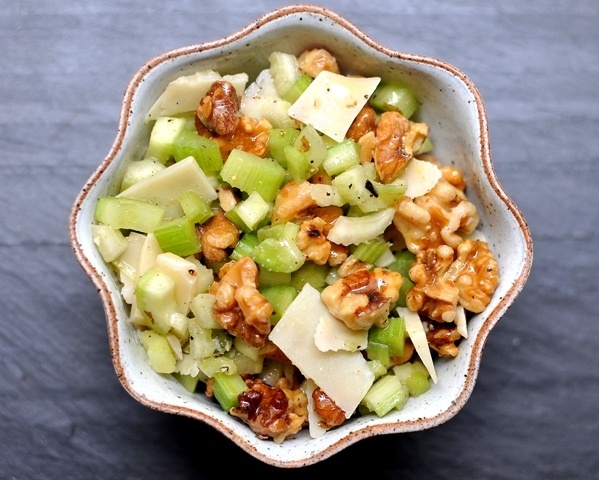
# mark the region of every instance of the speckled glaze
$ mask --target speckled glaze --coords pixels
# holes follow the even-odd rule
[[[97,288],[105,309],[111,353],[117,375],[125,389],[142,404],[158,410],[202,420],[231,439],[233,443],[263,462],[280,467],[301,467],[321,461],[362,439],[376,435],[395,434],[432,428],[449,420],[464,406],[474,387],[486,338],[524,286],[532,265],[532,240],[523,216],[501,187],[492,167],[485,109],[478,91],[469,79],[455,67],[435,59],[393,51],[378,44],[336,13],[313,5],[291,5],[269,13],[236,33],[217,41],[174,50],[155,57],[142,67],[130,82],[123,102],[117,137],[109,153],[85,185],[73,206],[70,218],[70,240],[76,257]],[[469,322],[469,337],[461,344],[459,357],[451,361],[438,361],[436,366],[440,380],[425,394],[408,402],[404,409],[380,418],[374,416],[358,417],[314,440],[305,432],[280,444],[258,439],[247,426],[230,416],[202,395],[191,395],[173,378],[156,374],[150,368],[135,331],[127,321],[127,308],[120,295],[116,278],[103,261],[93,244],[91,232],[94,208],[98,197],[117,192],[127,160],[141,157],[151,128],[144,121],[147,111],[167,84],[178,76],[209,68],[224,74],[246,72],[252,77],[268,65],[268,54],[275,50],[296,54],[313,46],[326,46],[338,59],[342,71],[369,76],[400,79],[413,87],[422,104],[418,117],[430,125],[437,155],[443,162],[455,164],[465,172],[469,198],[478,206],[481,219],[480,230],[495,252],[500,268],[500,284],[488,308]]]

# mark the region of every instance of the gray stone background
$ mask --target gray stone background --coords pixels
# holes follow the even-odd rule
[[[108,151],[115,136],[122,96],[131,76],[150,58],[169,49],[222,38],[283,3],[271,1],[124,1],[0,0],[0,479],[160,479],[247,478],[328,478],[340,469],[358,478],[395,479],[498,479],[599,478],[599,289],[599,3],[594,0],[407,1],[381,2],[321,2],[391,49],[437,57],[460,68],[478,87],[487,107],[494,163],[499,179],[529,222],[535,246],[533,268],[526,287],[487,340],[478,383],[464,409],[450,421],[429,431],[372,438],[353,446],[316,465],[298,470],[281,470],[261,464],[203,423],[153,411],[135,402],[119,384],[110,359],[103,313],[96,291],[73,257],[67,234],[67,216],[79,190]]]

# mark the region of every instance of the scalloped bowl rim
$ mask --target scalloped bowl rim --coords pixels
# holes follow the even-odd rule
[[[74,203],[69,220],[70,241],[76,258],[97,288],[106,316],[110,349],[116,374],[127,392],[142,404],[157,410],[198,419],[212,426],[252,456],[270,465],[281,467],[301,467],[319,462],[362,439],[378,435],[423,430],[437,426],[451,419],[464,405],[470,396],[478,374],[484,343],[492,328],[511,305],[524,286],[532,266],[532,238],[522,214],[500,185],[492,167],[486,114],[481,97],[473,83],[457,68],[434,58],[394,51],[377,43],[340,15],[323,7],[298,4],[271,11],[235,33],[222,39],[169,51],[150,60],[132,78],[124,96],[117,135],[109,153],[87,182]],[[116,188],[114,179],[119,177],[125,159],[139,154],[140,132],[144,135],[143,116],[137,109],[144,110],[158,94],[168,81],[202,63],[216,64],[225,69],[249,56],[238,52],[251,51],[258,57],[262,44],[267,44],[283,30],[288,33],[280,37],[282,42],[311,44],[314,40],[292,35],[308,32],[316,38],[326,38],[347,56],[361,54],[366,67],[385,66],[387,75],[403,75],[405,80],[429,85],[422,93],[436,106],[435,117],[439,124],[431,126],[433,133],[444,125],[453,134],[438,139],[440,145],[471,170],[469,188],[473,189],[483,229],[493,230],[493,248],[498,248],[501,277],[500,286],[487,310],[472,319],[474,335],[469,336],[455,365],[451,362],[438,362],[440,381],[424,396],[389,417],[378,418],[371,416],[357,418],[317,439],[311,439],[305,431],[296,437],[279,444],[258,439],[247,427],[214,405],[191,396],[173,378],[157,375],[150,371],[132,331],[125,319],[125,309],[113,276],[96,251],[91,236],[93,207],[98,196]],[[469,120],[457,126],[450,123],[452,114]],[[251,64],[246,61],[244,69],[264,68],[255,58]],[[450,103],[454,111],[447,112],[441,99]],[[465,137],[456,144],[455,135]],[[245,70],[236,68],[232,73]],[[463,132],[458,128],[471,129]]]

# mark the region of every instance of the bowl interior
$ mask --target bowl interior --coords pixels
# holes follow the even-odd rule
[[[239,32],[222,40],[172,51],[151,60],[134,77],[125,97],[118,136],[110,153],[91,178],[77,200],[71,218],[71,239],[76,256],[99,289],[106,310],[110,343],[116,372],[127,391],[143,404],[171,413],[181,414],[202,420],[234,440],[237,445],[264,462],[279,466],[300,466],[315,463],[363,438],[377,434],[405,432],[433,427],[450,419],[461,409],[472,391],[478,370],[483,344],[489,332],[522,288],[529,271],[532,253],[529,234],[521,215],[501,188],[492,169],[484,107],[476,89],[468,79],[454,67],[433,59],[391,51],[377,44],[338,15],[318,7],[294,6],[271,13]],[[469,323],[469,337],[462,342],[457,360],[437,362],[439,380],[425,396],[410,400],[404,409],[379,419],[374,416],[357,418],[317,439],[311,439],[305,431],[280,445],[258,439],[249,429],[202,395],[190,395],[173,377],[156,375],[150,368],[135,331],[127,321],[127,308],[121,298],[116,277],[99,256],[91,237],[94,209],[98,196],[116,193],[127,161],[141,158],[151,130],[144,120],[147,111],[169,82],[177,77],[208,68],[227,74],[247,72],[251,79],[268,66],[268,55],[275,50],[296,54],[315,46],[324,46],[336,56],[342,71],[368,76],[399,79],[413,87],[422,104],[417,117],[429,124],[436,154],[442,163],[450,163],[462,168],[468,185],[467,194],[479,210],[481,221],[479,229],[489,242],[499,264],[501,281],[491,303],[483,313],[475,316]]]

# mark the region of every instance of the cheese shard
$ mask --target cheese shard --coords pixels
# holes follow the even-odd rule
[[[312,394],[317,387],[313,380],[307,378],[302,387],[305,391],[308,402],[307,408],[308,410],[308,417],[309,433],[311,438],[316,438],[320,437],[326,433],[327,429],[322,426],[321,423],[322,419],[315,409],[314,401]]]
[[[404,319],[405,327],[417,353],[430,375],[434,383],[437,383],[437,377],[432,358],[425,331],[419,316],[417,312],[414,312],[404,307],[398,307],[397,310],[398,315]]]
[[[441,170],[434,164],[430,162],[413,158],[393,183],[396,183],[407,186],[404,196],[411,198],[415,198],[429,193],[435,186],[442,176]]]
[[[288,111],[289,116],[301,122],[312,125],[315,129],[338,142],[343,140],[351,124],[359,112],[366,103],[380,82],[380,77],[349,77],[326,71],[322,71],[301,95],[296,102],[292,104]]]
[[[324,352],[341,350],[352,351],[362,350],[366,348],[368,341],[368,330],[353,330],[347,327],[344,323],[329,313],[321,316],[316,328],[315,335],[315,343],[318,349]]]
[[[307,378],[312,379],[344,412],[347,419],[351,416],[374,381],[374,376],[361,352],[335,351],[322,352],[315,344],[314,336],[321,317],[330,313],[320,297],[320,292],[309,284],[306,284],[271,331],[269,337],[302,373]]]
[[[464,338],[468,338],[467,323],[466,316],[464,307],[461,305],[456,306],[456,315],[455,322],[457,329],[458,333]]]

